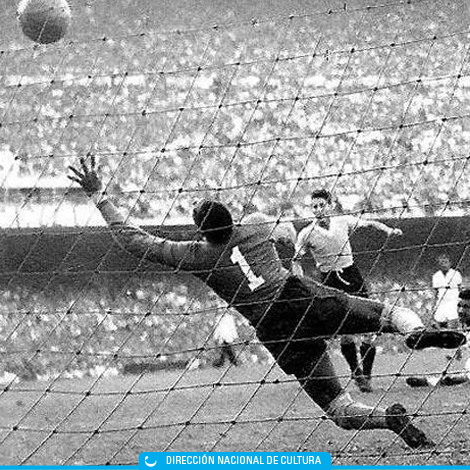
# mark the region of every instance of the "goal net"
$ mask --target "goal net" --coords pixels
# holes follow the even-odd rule
[[[412,308],[430,325],[436,305],[431,280],[438,254],[446,253],[463,277],[469,267],[466,213],[469,196],[468,145],[470,137],[468,22],[468,2],[420,0],[353,0],[233,2],[172,2],[171,6],[155,2],[74,0],[72,26],[64,40],[44,47],[24,38],[15,20],[15,5],[11,4],[0,13],[0,135],[1,255],[0,360],[0,464],[135,464],[141,451],[328,451],[336,464],[460,464],[468,449],[468,429],[463,425],[470,401],[455,387],[430,386],[414,391],[404,379],[417,373],[435,383],[443,374],[466,367],[456,351],[410,354],[400,339],[379,334],[373,393],[359,398],[383,407],[401,400],[437,443],[436,450],[413,453],[387,431],[346,431],[332,425],[292,377],[284,374],[257,340],[252,327],[193,277],[132,257],[115,245],[98,210],[66,175],[81,159],[94,155],[107,192],[132,222],[180,241],[195,236],[190,217],[194,199],[216,198],[229,206],[238,222],[255,209],[275,219],[286,216],[299,229],[312,220],[311,191],[318,188],[329,189],[347,214],[385,221],[405,233],[400,239],[385,239],[379,234],[359,231],[353,235],[354,252],[373,298]],[[217,326],[230,312],[238,329],[234,344],[237,365],[227,362],[218,366]],[[341,382],[354,396],[358,395],[334,337],[329,345]]]

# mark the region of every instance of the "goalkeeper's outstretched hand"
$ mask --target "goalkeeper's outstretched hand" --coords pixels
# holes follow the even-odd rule
[[[99,178],[95,169],[95,160],[94,156],[91,156],[90,163],[90,167],[88,167],[83,157],[80,159],[81,171],[80,171],[70,165],[69,168],[73,173],[72,175],[68,175],[68,178],[73,181],[79,183],[88,196],[92,196],[95,195],[101,191],[102,185],[101,181]]]

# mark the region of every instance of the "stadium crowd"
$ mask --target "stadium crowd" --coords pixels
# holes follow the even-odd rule
[[[184,280],[173,279],[171,285],[166,281],[122,282],[118,289],[114,280],[96,282],[88,285],[85,292],[79,286],[55,285],[53,289],[41,289],[19,283],[2,291],[0,313],[0,349],[3,359],[0,368],[0,378],[7,373],[16,375],[21,379],[28,380],[59,376],[65,378],[101,373],[110,374],[161,369],[211,365],[217,355],[218,346],[214,338],[218,315],[226,310],[225,305],[209,292],[197,285],[188,287]],[[252,342],[253,330],[241,316],[237,315],[236,320],[241,337],[234,345],[242,362],[263,362],[269,359],[268,353],[257,344]]]
[[[13,48],[5,50],[0,102],[4,104],[2,126],[4,163],[0,171],[3,190],[23,184],[43,188],[45,181],[62,188],[53,203],[56,207],[67,203],[65,169],[87,153],[97,154],[109,182],[108,191],[126,194],[129,208],[137,218],[158,223],[178,222],[187,211],[195,193],[217,194],[239,211],[250,201],[263,211],[287,199],[297,204],[299,216],[308,216],[307,197],[312,186],[332,188],[350,212],[364,211],[373,216],[400,216],[461,213],[469,199],[466,145],[470,132],[465,105],[470,81],[465,69],[466,37],[451,20],[454,6],[438,11],[433,21],[419,4],[409,6],[408,21],[424,14],[428,20],[403,29],[403,19],[398,12],[381,11],[368,15],[339,12],[327,15],[295,16],[262,22],[252,21],[197,30],[158,32],[142,19],[123,25],[119,34],[99,36],[91,23],[96,11],[77,19],[74,39],[52,48]],[[72,223],[59,211],[40,223],[54,225]],[[23,203],[25,213],[34,198],[26,192]],[[359,31],[354,20],[363,15],[365,23]],[[403,31],[399,40],[391,41],[396,30]]]

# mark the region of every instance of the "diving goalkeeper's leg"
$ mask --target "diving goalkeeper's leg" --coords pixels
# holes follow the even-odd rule
[[[343,390],[335,373],[333,365],[326,349],[326,341],[316,341],[304,355],[299,350],[290,359],[287,371],[295,374],[306,393],[325,411],[330,419],[341,428],[352,430],[388,429],[399,435],[412,449],[434,447],[433,442],[419,429],[413,425],[403,406],[399,404],[393,405],[386,409],[379,407],[374,407],[354,401],[349,394]]]
[[[354,402],[348,393],[341,393],[330,405],[328,413],[332,420],[341,427],[347,429],[389,429],[399,436],[411,448],[416,449],[431,448],[435,444],[426,436],[427,435],[413,424],[403,405],[399,404],[395,404],[385,409],[378,407],[372,407],[358,402]]]
[[[419,350],[432,347],[440,348],[455,349],[466,343],[466,337],[463,332],[456,330],[446,330],[430,328],[426,328],[418,315],[413,311],[405,307],[394,306],[363,298],[348,296],[348,310],[339,331],[341,333],[360,333],[362,328],[364,332],[380,331],[384,332],[399,333],[406,336],[405,343],[411,349]]]

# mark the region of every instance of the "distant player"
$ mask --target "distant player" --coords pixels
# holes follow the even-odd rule
[[[78,182],[95,203],[119,244],[139,258],[173,267],[178,271],[189,271],[204,282],[225,301],[248,319],[264,346],[268,349],[285,373],[294,374],[305,391],[338,426],[347,429],[389,429],[396,433],[413,449],[434,445],[423,432],[414,426],[401,403],[393,405],[386,409],[356,402],[342,389],[327,351],[327,338],[336,333],[357,333],[383,331],[407,334],[406,343],[410,348],[421,349],[427,347],[455,347],[464,341],[464,335],[450,331],[424,331],[420,318],[410,310],[352,296],[294,276],[283,267],[274,247],[270,231],[263,230],[260,225],[234,225],[230,211],[220,202],[204,200],[195,205],[192,216],[202,239],[177,242],[151,234],[127,223],[125,218],[108,198],[101,193],[102,184],[95,170],[95,161],[92,157],[90,169],[82,158],[80,169],[71,168],[71,180]]]
[[[470,353],[468,344],[456,351],[463,351],[464,358],[458,358],[464,360],[464,369],[460,371],[456,372],[451,371],[451,362],[457,358],[457,352],[455,356],[447,356],[447,362],[441,365],[441,372],[434,374],[407,377],[406,382],[409,386],[414,387],[443,386],[450,386],[470,382]],[[466,289],[459,292],[458,305],[458,317],[461,324],[467,332],[467,339],[470,339],[470,289]]]
[[[442,254],[437,257],[438,271],[432,276],[432,286],[435,291],[435,302],[434,319],[440,327],[447,328],[457,328],[459,325],[458,311],[459,293],[462,283],[462,278],[461,273],[457,270],[452,268],[451,260],[447,254]]]
[[[216,341],[217,347],[216,351],[219,355],[213,363],[214,367],[222,367],[227,359],[231,365],[237,366],[240,363],[235,352],[233,344],[238,338],[238,333],[235,318],[229,311],[226,310],[218,316],[213,334],[214,340]]]
[[[389,227],[378,221],[343,214],[341,208],[326,189],[314,190],[311,196],[313,213],[316,218],[312,223],[300,231],[297,241],[294,272],[299,274],[303,271],[299,260],[308,253],[316,263],[316,267],[319,272],[320,281],[329,286],[357,296],[368,297],[368,291],[364,280],[354,261],[350,239],[350,234],[360,227],[372,227],[378,230],[385,232],[387,236],[402,235],[401,230]],[[349,366],[352,378],[363,392],[372,392],[371,381],[372,371],[376,352],[372,336],[363,336],[359,351],[360,355],[360,360],[354,336],[343,335],[340,341],[341,351]],[[315,272],[312,277],[319,278]]]

